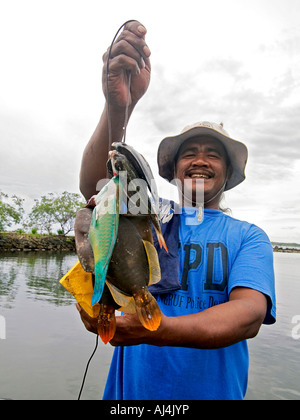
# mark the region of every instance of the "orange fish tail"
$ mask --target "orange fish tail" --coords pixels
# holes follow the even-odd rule
[[[161,249],[163,247],[166,251],[168,254],[168,249],[163,236],[161,232],[157,230],[156,229],[157,238]]]
[[[97,326],[98,333],[102,341],[106,344],[113,338],[116,330],[115,310],[112,306],[108,305],[101,304],[100,307],[100,311],[98,319],[98,328]]]
[[[150,292],[146,289],[141,292],[134,295],[134,298],[136,306],[136,311],[140,321],[145,328],[151,331],[155,331],[159,328],[161,321],[161,312],[159,307],[155,299]]]

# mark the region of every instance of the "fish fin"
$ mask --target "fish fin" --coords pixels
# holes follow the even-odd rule
[[[134,295],[134,298],[136,306],[136,311],[140,321],[145,328],[151,331],[155,331],[159,328],[161,321],[161,312],[159,307],[155,299],[149,291],[145,288]]]
[[[135,313],[136,311],[133,297],[128,295],[126,295],[119,289],[108,281],[106,281],[106,283],[114,300],[120,307],[118,310],[123,312],[130,313]]]
[[[157,237],[160,247],[161,248],[163,247],[166,251],[168,254],[168,249],[163,236],[160,230],[155,226],[154,227]]]
[[[95,268],[95,277],[94,288],[92,297],[91,306],[93,306],[100,301],[100,300],[102,296],[105,282],[106,272],[108,270],[105,270],[105,272],[99,272],[99,269],[98,271],[96,266]]]
[[[100,311],[98,319],[98,323],[97,330],[100,337],[104,343],[105,344],[107,344],[114,336],[116,329],[116,327],[115,310],[113,306],[109,305],[100,304]]]
[[[154,246],[150,242],[143,240],[143,242],[145,249],[148,261],[149,269],[149,281],[148,285],[154,284],[159,282],[161,278],[161,273],[159,261],[157,252]]]
[[[155,230],[156,234],[160,247],[161,248],[163,247],[166,251],[168,254],[168,249],[161,231],[160,225],[157,214],[151,214],[150,217],[151,222]]]
[[[127,304],[126,305],[119,308],[118,310],[121,312],[132,314],[134,314],[136,313],[136,309],[135,304],[133,297],[130,297]]]
[[[76,300],[84,310],[87,314],[93,318],[97,317],[99,313],[100,305],[98,304],[92,308],[90,304],[93,292],[93,287],[92,274],[85,271],[81,265],[79,260],[61,279],[60,282],[67,291],[74,296]]]

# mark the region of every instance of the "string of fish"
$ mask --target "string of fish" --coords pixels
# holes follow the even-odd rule
[[[112,141],[112,130],[111,126],[110,107],[108,83],[109,81],[108,77],[109,73],[109,60],[110,62],[112,48],[117,36],[124,26],[135,20],[129,20],[122,24],[116,33],[113,39],[109,49],[107,62],[106,75],[107,98],[107,115],[108,119],[109,141],[109,148],[111,147]],[[99,341],[99,336],[100,335],[96,334],[96,342],[95,347],[87,363],[87,364],[78,396],[78,400],[80,400],[87,374],[90,363],[97,350]],[[128,78],[128,88],[127,101],[125,113],[124,128],[124,133],[122,141],[125,142],[126,136],[126,131],[128,120],[128,111],[129,99],[131,80],[131,73],[129,73]]]

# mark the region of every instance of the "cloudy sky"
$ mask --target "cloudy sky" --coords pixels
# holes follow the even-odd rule
[[[201,120],[221,122],[232,137],[247,144],[249,152],[246,181],[226,194],[225,205],[231,208],[232,216],[255,223],[265,230],[272,241],[300,242],[300,187],[300,0],[206,0],[120,1],[105,2],[100,0],[2,0],[0,11],[1,64],[0,71],[0,191],[24,197],[29,208],[34,199],[49,192],[78,192],[78,178],[82,152],[98,121],[104,104],[101,85],[102,57],[118,28],[128,19],[136,19],[142,22],[148,30],[147,41],[151,50],[152,78],[148,92],[137,107],[130,121],[126,141],[146,156],[153,169],[161,195],[174,196],[166,181],[158,177],[156,166],[156,149],[161,139],[168,135],[177,134],[184,126]]]

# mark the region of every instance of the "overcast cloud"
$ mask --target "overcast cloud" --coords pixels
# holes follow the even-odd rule
[[[186,125],[203,120],[221,122],[233,138],[245,142],[249,151],[246,182],[226,194],[225,205],[231,208],[233,216],[258,224],[265,230],[273,241],[300,242],[300,200],[299,187],[300,165],[300,5],[298,0],[214,0],[210,1],[192,0],[185,2],[164,0],[157,9],[151,6],[152,11],[139,1],[105,3],[93,0],[87,2],[66,0],[57,1],[11,0],[2,4],[0,20],[1,52],[0,105],[0,191],[25,197],[29,207],[33,199],[49,192],[79,192],[78,181],[82,152],[98,121],[104,104],[101,85],[102,56],[120,25],[130,18],[137,18],[148,28],[147,41],[151,50],[152,78],[148,92],[137,107],[129,123],[127,141],[144,154],[153,168],[161,195],[171,194],[168,184],[156,175],[156,150],[161,139],[166,136],[176,134]]]

